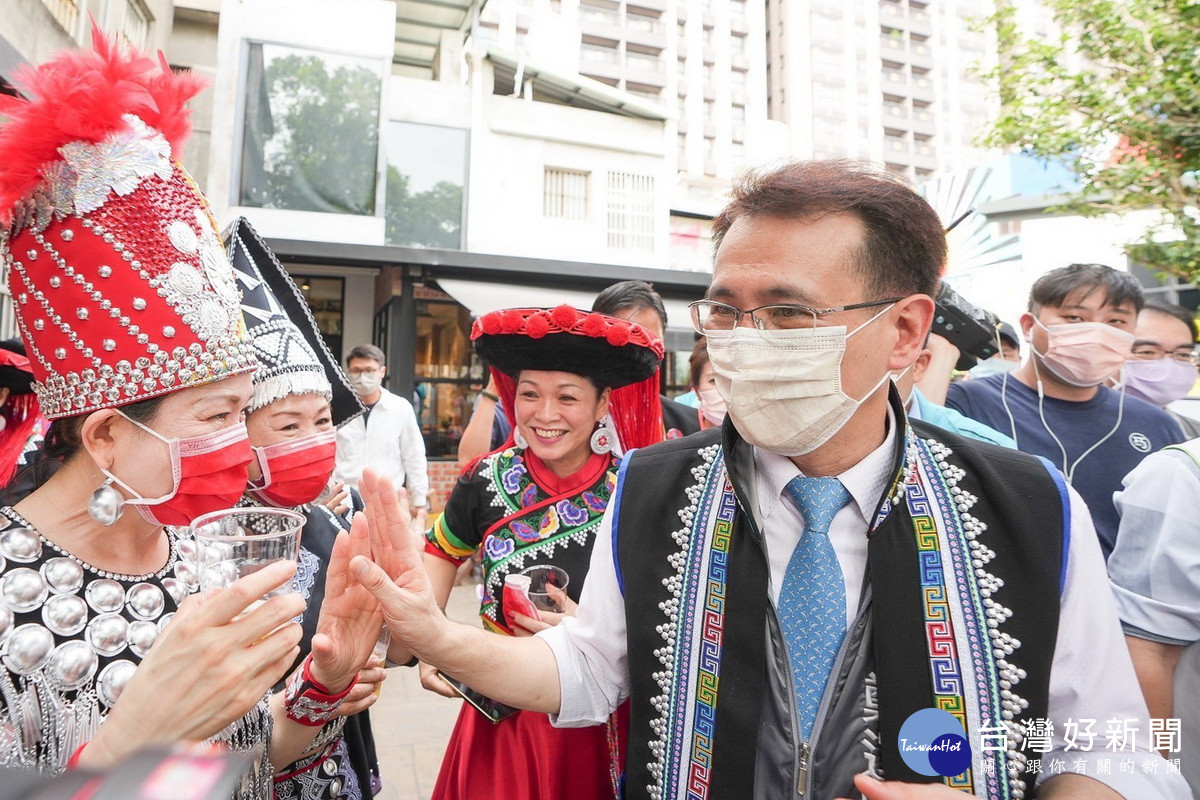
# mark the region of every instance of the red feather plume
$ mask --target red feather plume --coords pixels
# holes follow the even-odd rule
[[[60,159],[59,148],[76,140],[94,144],[127,127],[122,115],[133,114],[164,135],[177,159],[191,128],[188,109],[184,105],[205,86],[203,79],[189,72],[173,74],[160,52],[158,60],[124,46],[102,32],[93,20],[92,28],[93,50],[66,50],[38,67],[23,67],[17,71],[14,83],[27,98],[0,97],[0,114],[9,119],[0,129],[0,224],[8,225],[13,205],[33,192],[42,179],[45,168]]]

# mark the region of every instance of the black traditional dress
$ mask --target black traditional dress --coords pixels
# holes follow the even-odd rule
[[[91,740],[140,663],[184,599],[198,587],[191,541],[167,529],[171,549],[163,567],[143,575],[124,575],[97,569],[53,544],[9,506],[0,510],[0,663],[0,766],[38,770],[47,774],[61,773],[77,749]],[[264,754],[273,722],[265,699],[213,739],[237,751],[263,746],[265,750],[243,782],[236,797],[266,800],[271,797],[271,767]]]

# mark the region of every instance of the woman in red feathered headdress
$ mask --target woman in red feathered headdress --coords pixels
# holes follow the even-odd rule
[[[12,479],[20,465],[22,455],[31,444],[31,439],[44,435],[48,423],[41,415],[40,408],[32,388],[33,374],[27,357],[19,340],[7,340],[0,343],[0,487],[6,486]]]
[[[426,567],[438,601],[444,608],[458,564],[480,550],[484,569],[480,614],[486,627],[501,635],[527,636],[557,623],[573,609],[582,589],[596,532],[614,488],[621,453],[662,440],[663,432],[656,373],[663,354],[662,341],[640,326],[624,320],[561,306],[553,309],[512,309],[490,313],[477,319],[471,332],[478,355],[489,364],[502,401],[515,427],[508,445],[467,467],[427,537]],[[623,765],[624,707],[601,728],[554,729],[545,714],[511,710],[449,682],[423,665],[422,680],[427,689],[449,696],[468,695],[448,748],[433,797],[512,800],[540,797],[570,797],[574,800],[601,800],[617,796],[616,779]]]

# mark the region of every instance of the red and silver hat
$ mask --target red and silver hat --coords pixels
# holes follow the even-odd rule
[[[0,115],[9,118],[0,129],[0,253],[44,416],[51,419],[124,405],[252,370],[257,366],[242,321],[239,290],[206,199],[176,158],[191,127],[184,104],[201,89],[201,80],[187,73],[174,74],[160,54],[158,61],[117,45],[93,29],[93,51],[70,51],[17,75],[18,86],[30,99],[0,98]]]

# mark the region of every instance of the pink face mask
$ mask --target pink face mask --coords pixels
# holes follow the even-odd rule
[[[726,401],[714,387],[696,390],[699,398],[701,412],[705,419],[713,425],[721,425],[726,415],[727,409]]]
[[[106,469],[101,471],[132,496],[126,503],[135,507],[144,519],[157,525],[188,526],[196,518],[204,514],[233,507],[245,491],[248,478],[248,467],[253,458],[245,423],[239,423],[202,436],[170,439],[122,414],[128,421],[168,445],[173,482],[171,491],[157,498],[146,498]]]
[[[1133,334],[1104,323],[1091,322],[1054,324],[1047,327],[1034,316],[1034,323],[1048,332],[1047,352],[1038,354],[1047,368],[1063,382],[1080,388],[1096,386],[1116,376],[1129,357],[1135,338]]]

